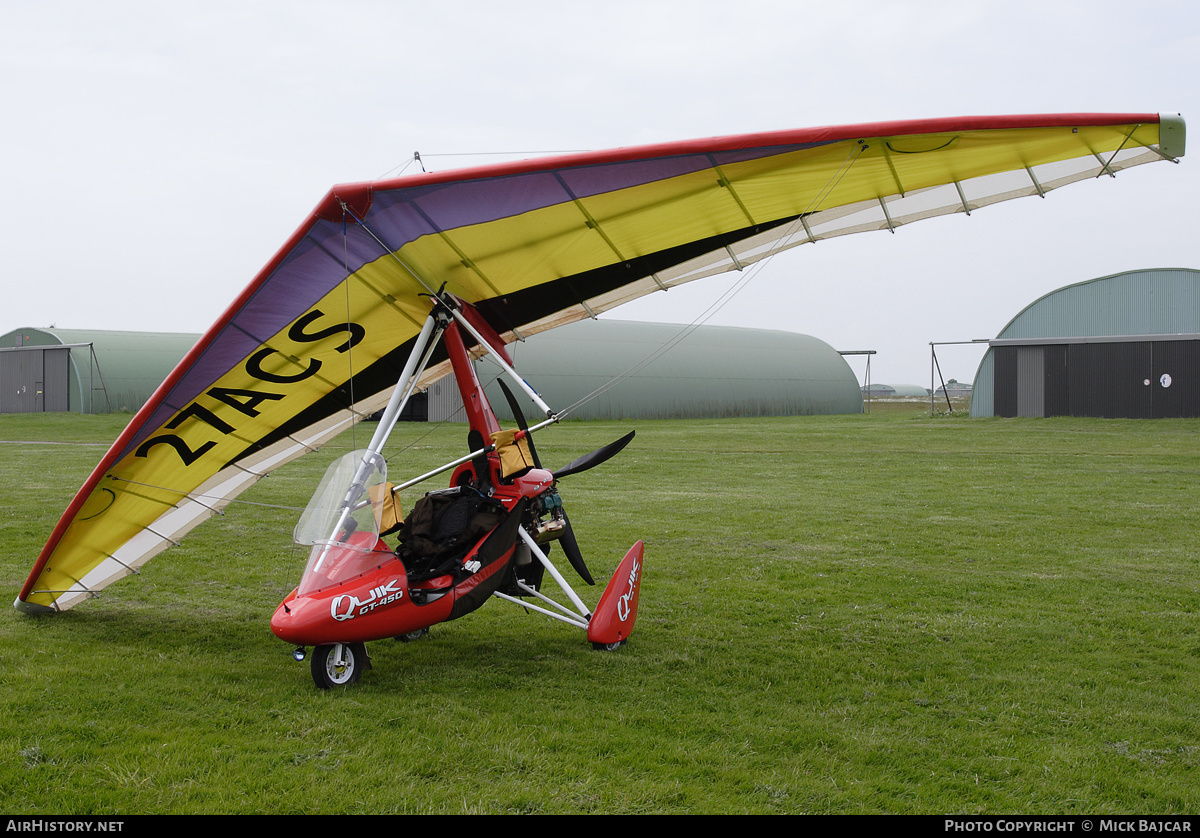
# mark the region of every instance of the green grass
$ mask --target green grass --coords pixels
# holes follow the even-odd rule
[[[539,435],[539,453],[554,468],[636,427],[638,438],[618,459],[563,482],[563,497],[595,576],[606,577],[635,538],[647,543],[640,622],[629,645],[613,654],[593,652],[579,631],[496,602],[414,644],[370,643],[374,667],[356,688],[322,694],[268,628],[269,615],[298,578],[305,559],[289,533],[327,461],[353,446],[348,437],[271,475],[226,511],[99,599],[52,618],[0,615],[0,811],[15,813],[656,812],[1193,813],[1200,809],[1200,626],[1197,622],[1200,421],[929,418],[927,405],[879,407],[867,416],[626,423],[570,422]],[[1,583],[14,597],[62,508],[128,417],[2,416],[0,441]],[[464,427],[400,426],[392,470],[415,474],[463,448]]]

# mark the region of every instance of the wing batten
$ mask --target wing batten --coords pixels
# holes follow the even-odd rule
[[[710,157],[711,165],[717,176],[718,185],[725,189],[727,189],[730,195],[744,215],[746,223],[751,226],[755,225],[757,221],[740,196],[733,183],[723,170],[721,166],[711,154]]]
[[[896,188],[898,194],[903,197],[906,191],[895,165],[891,157],[891,151],[890,144],[885,143],[884,156],[894,181]]]
[[[51,534],[18,598],[21,608],[62,610],[135,569],[222,508],[271,469],[317,447],[386,402],[396,367],[403,364],[428,309],[423,295],[445,283],[507,337],[525,336],[609,310],[639,296],[757,262],[790,247],[861,232],[891,230],[929,217],[974,211],[1000,201],[1047,193],[1065,185],[1160,159],[1177,160],[1185,148],[1183,119],[1146,115],[1067,115],[976,117],[831,127],[736,136],[597,152],[335,187],[146,403],[86,481]],[[423,382],[441,374],[447,362],[436,356]],[[124,481],[116,492],[102,484],[108,475]]]

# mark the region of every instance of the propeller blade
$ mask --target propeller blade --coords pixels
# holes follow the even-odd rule
[[[576,460],[554,474],[555,479],[564,476],[580,472],[604,462],[620,451],[633,439],[635,432],[631,432],[624,437]],[[570,564],[586,584],[594,586],[595,582],[586,565],[576,539],[570,522],[564,511],[563,516],[565,527],[558,540]],[[527,421],[519,404],[512,392],[502,379],[496,379],[507,401],[516,422],[521,430],[528,431]],[[535,466],[542,468],[534,443],[532,434],[528,434],[526,438]]]
[[[495,379],[503,392],[520,430],[528,431],[527,421],[515,397],[502,378]],[[528,434],[525,438],[527,442],[530,454],[536,468],[542,468],[540,460],[535,447],[532,434]]]
[[[558,540],[562,547],[571,565],[585,582],[589,585],[596,585],[584,561],[569,520],[564,512],[565,529]]]
[[[629,434],[605,446],[575,460],[563,468],[552,473],[556,480],[569,475],[581,472],[605,462],[624,448],[635,437],[635,431],[631,431]]]

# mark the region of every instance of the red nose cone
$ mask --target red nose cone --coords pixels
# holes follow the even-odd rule
[[[297,602],[292,593],[276,610],[270,621],[271,631],[280,639],[290,643],[306,645],[299,632],[302,627],[301,621],[297,620],[295,611]]]

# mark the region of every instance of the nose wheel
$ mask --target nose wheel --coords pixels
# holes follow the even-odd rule
[[[311,661],[311,671],[314,682],[318,688],[327,690],[356,683],[360,680],[363,670],[370,667],[364,643],[353,644],[334,644],[318,646],[313,650]]]

